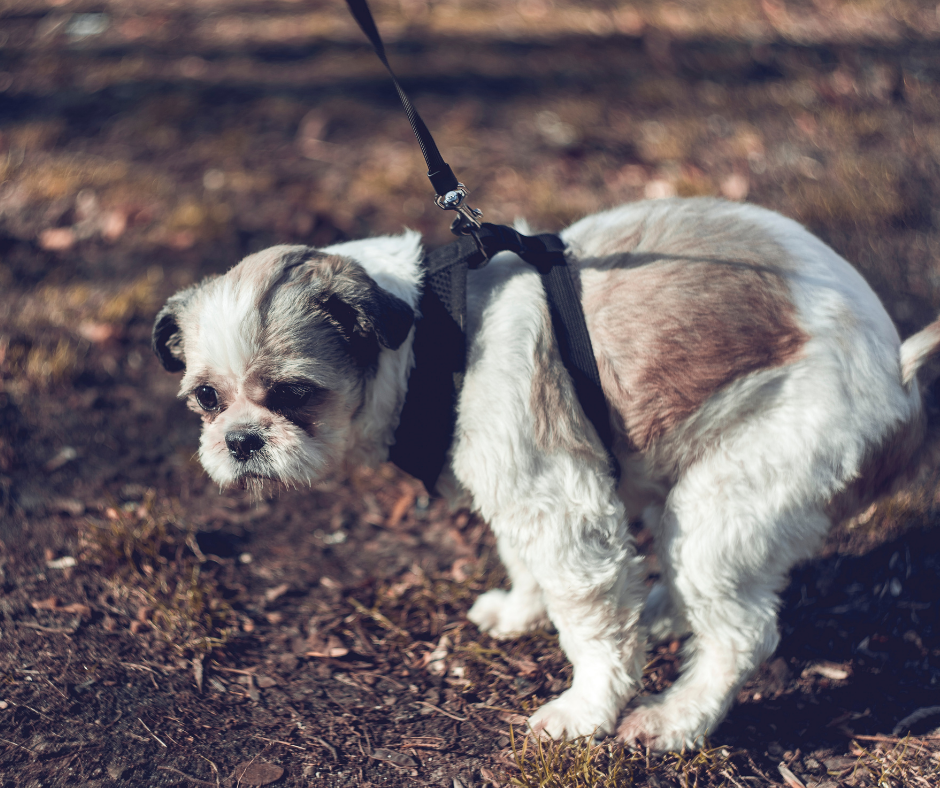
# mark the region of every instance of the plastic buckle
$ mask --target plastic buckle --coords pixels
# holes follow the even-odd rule
[[[458,183],[457,188],[435,198],[435,205],[444,210],[452,210],[457,212],[458,216],[451,225],[451,232],[457,236],[470,234],[481,227],[480,217],[482,217],[482,211],[468,206],[465,201],[470,191],[463,184]]]

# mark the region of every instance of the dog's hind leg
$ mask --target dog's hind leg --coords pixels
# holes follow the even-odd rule
[[[653,585],[646,600],[641,617],[641,624],[645,630],[648,642],[651,646],[687,636],[691,631],[689,624],[678,605],[667,581],[663,579]],[[651,505],[646,508],[643,514],[644,523],[654,535],[658,536],[664,508],[658,505]]]
[[[498,550],[511,582],[511,591],[493,589],[481,595],[470,609],[467,617],[481,630],[497,638],[506,638],[521,634],[546,624],[548,620],[542,589],[535,576],[524,563],[517,550],[510,542],[509,537],[498,538]]]
[[[641,618],[641,623],[647,634],[647,639],[650,646],[684,637],[692,632],[685,617],[680,611],[667,584],[663,580],[653,584],[644,607]]]
[[[751,472],[758,464],[723,462],[712,459],[690,469],[668,497],[659,535],[659,551],[668,585],[693,634],[685,649],[682,673],[674,685],[662,694],[645,699],[624,720],[617,733],[623,740],[661,751],[700,745],[723,719],[741,686],[759,665],[772,654],[779,640],[777,623],[778,595],[785,585],[788,570],[795,562],[811,555],[829,528],[829,518],[811,505],[800,505],[800,493],[792,488],[789,474],[780,473],[775,484],[771,475]]]

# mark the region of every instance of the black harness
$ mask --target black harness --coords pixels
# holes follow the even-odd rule
[[[497,252],[512,251],[539,271],[547,297],[555,339],[581,405],[607,451],[611,473],[619,478],[620,468],[612,449],[613,437],[608,410],[575,281],[566,260],[564,242],[556,235],[525,236],[508,227],[478,221],[482,213],[466,204],[469,192],[457,179],[440,154],[432,136],[404,92],[387,61],[383,45],[365,0],[346,0],[350,10],[392,78],[428,166],[428,176],[436,192],[438,207],[459,213],[451,228],[459,239],[428,254],[423,261],[425,276],[413,346],[415,365],[409,377],[406,397],[389,460],[424,483],[429,492],[433,492],[453,440],[459,383],[466,365],[466,337],[465,332],[467,271],[485,265]]]

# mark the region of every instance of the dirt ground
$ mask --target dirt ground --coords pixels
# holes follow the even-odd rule
[[[517,728],[525,715],[564,689],[571,675],[553,634],[545,632],[498,644],[464,619],[475,594],[504,581],[486,525],[466,512],[449,512],[395,468],[345,470],[310,490],[282,492],[255,505],[239,490],[218,491],[197,464],[198,422],[175,397],[177,383],[148,350],[153,317],[169,293],[276,241],[312,245],[415,226],[432,246],[448,241],[448,218],[433,207],[418,150],[386,75],[337,0],[137,0],[5,0],[0,12],[0,786],[325,786],[652,785],[928,786],[940,784],[940,560],[935,469],[927,463],[915,485],[835,531],[822,558],[796,570],[783,602],[781,648],[749,685],[703,755],[650,759],[607,743],[521,754]],[[373,4],[393,62],[448,159],[490,221],[508,222],[520,214],[547,231],[599,208],[646,196],[713,194],[769,206],[803,222],[864,272],[906,337],[940,311],[940,11],[933,3],[882,0],[704,0],[695,4],[390,0]],[[676,676],[678,642],[651,654],[646,690],[659,690]]]

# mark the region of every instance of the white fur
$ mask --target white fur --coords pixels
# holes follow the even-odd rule
[[[637,228],[658,222],[666,227],[661,244],[669,247],[671,214],[684,211],[717,234],[755,228],[786,251],[785,276],[797,322],[808,338],[798,357],[784,365],[751,373],[713,392],[700,408],[643,456],[623,465],[638,476],[616,490],[601,450],[588,455],[539,448],[530,405],[537,345],[545,327],[545,298],[539,274],[512,254],[502,254],[468,277],[468,363],[459,402],[450,473],[494,531],[513,588],[484,593],[468,613],[471,620],[495,637],[508,637],[552,621],[575,671],[571,688],[531,716],[531,729],[556,737],[611,733],[641,684],[647,630],[654,639],[694,633],[686,645],[683,675],[664,695],[643,700],[622,720],[620,737],[662,750],[697,744],[718,725],[744,681],[778,644],[776,611],[789,568],[817,551],[830,525],[825,507],[861,475],[864,461],[900,426],[918,419],[922,407],[913,372],[938,344],[903,345],[877,297],[848,263],[792,221],[760,208],[710,201],[661,201],[629,205],[582,220],[563,233],[585,292],[604,286],[607,270],[588,263]],[[349,430],[347,452],[358,460],[382,460],[387,454],[413,362],[410,337],[398,350],[384,350]],[[416,307],[421,287],[420,237],[408,234],[337,245],[324,251],[354,257],[382,287]],[[229,309],[222,337],[199,337],[235,370],[252,326],[241,293],[223,291],[213,309]],[[628,514],[645,510],[646,524],[653,530],[664,576],[645,609],[644,575],[628,525]],[[285,476],[303,481],[320,471],[321,455],[306,463],[296,458],[310,449],[298,442],[284,455]],[[205,451],[203,461],[212,473],[213,452]],[[641,486],[650,500],[630,497]],[[901,358],[910,366],[901,385]],[[599,449],[593,430],[585,439]]]

